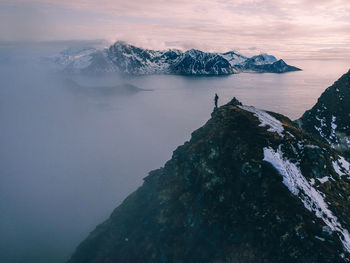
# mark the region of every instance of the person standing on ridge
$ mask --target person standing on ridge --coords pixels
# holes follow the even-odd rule
[[[218,98],[219,98],[217,94],[218,93],[215,93],[215,97],[214,100],[215,104],[215,108],[218,108]]]

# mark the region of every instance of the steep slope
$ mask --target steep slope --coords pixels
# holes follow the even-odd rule
[[[199,75],[226,75],[248,70],[252,71],[280,73],[300,69],[276,62],[276,58],[270,55],[264,54],[250,58],[247,58],[232,51],[221,54],[219,53],[208,53],[193,49],[185,52],[178,50],[159,51],[144,49],[130,45],[121,41],[118,41],[105,50],[96,50],[93,48],[87,48],[80,50],[73,50],[64,51],[52,60],[59,65],[63,71],[73,73],[98,73],[115,72],[123,74],[136,75],[160,74]]]
[[[242,105],[234,98],[230,103],[214,111],[210,120],[202,127],[193,133],[190,141],[179,147],[174,151],[172,159],[166,163],[164,167],[151,172],[144,180],[144,184],[127,198],[112,214],[110,218],[95,229],[79,246],[69,261],[70,263],[91,262],[101,263],[120,262],[146,263],[151,262],[228,262],[232,263],[265,262],[298,262],[302,263],[319,262],[349,262],[350,238],[347,230],[350,226],[350,177],[349,164],[325,144],[321,144],[295,126],[289,119],[281,115]]]
[[[330,87],[326,89],[312,109],[305,112],[301,118],[297,121],[302,128],[319,139],[329,144],[350,159],[350,70],[345,74]]]

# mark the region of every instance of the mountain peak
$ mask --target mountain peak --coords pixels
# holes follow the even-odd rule
[[[191,49],[185,52],[184,53],[184,54],[188,54],[192,56],[196,56],[204,54],[204,52],[197,49]]]
[[[292,121],[282,115],[243,105],[235,97],[231,102],[218,108],[205,125],[192,133],[191,140],[175,150],[172,157],[163,168],[150,172],[143,185],[120,205],[106,222],[97,227],[79,247],[72,257],[69,263],[92,262],[196,262],[245,262],[297,262],[304,263],[317,262],[321,263],[349,262],[349,235],[347,228],[350,224],[350,202],[347,198],[350,194],[350,187],[346,182],[350,176],[346,161],[342,159],[329,147],[320,143],[294,125]]]
[[[121,52],[129,52],[131,50],[135,50],[140,49],[141,51],[141,48],[139,48],[130,44],[127,43],[123,41],[116,41],[111,47],[110,45],[110,49],[113,48],[115,50],[117,50]]]
[[[113,47],[118,48],[126,48],[135,47],[131,45],[124,41],[119,40],[117,41],[113,44],[112,45]]]
[[[239,105],[243,105],[236,97],[232,97],[234,98],[227,104],[229,105],[238,106]]]
[[[271,55],[265,54],[267,53],[262,53],[262,54],[255,56],[251,57],[251,60],[255,62],[258,65],[269,64],[273,63],[277,61],[276,57],[275,57]]]
[[[126,45],[124,46],[130,45],[128,43],[122,40],[119,40],[115,41],[113,45]]]
[[[237,52],[232,50],[233,51],[228,51],[222,54],[225,55],[235,55],[243,57],[246,57],[242,55]]]

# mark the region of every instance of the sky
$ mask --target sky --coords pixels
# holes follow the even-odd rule
[[[250,55],[265,52],[286,58],[308,58],[312,57],[323,58],[350,58],[350,0],[344,0],[221,0],[102,0],[0,0],[0,42],[27,41],[90,40],[101,39],[111,43],[117,40],[122,40],[144,48],[157,49],[179,48],[184,50],[194,48],[206,51],[225,51],[234,50],[246,55]]]

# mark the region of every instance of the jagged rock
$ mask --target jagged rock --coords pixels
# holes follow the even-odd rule
[[[323,263],[350,262],[350,237],[347,230],[350,226],[350,172],[345,166],[349,163],[343,162],[334,150],[301,130],[291,121],[282,115],[242,105],[235,97],[230,103],[219,108],[212,113],[212,117],[204,126],[192,133],[191,140],[175,150],[171,159],[164,167],[151,172],[144,180],[144,184],[127,198],[112,214],[109,219],[97,227],[79,246],[68,263],[92,263],[131,262],[135,263],[198,262],[214,263],[223,262],[238,263],[262,262],[283,263],[294,262],[307,263],[314,262]],[[322,171],[328,178],[320,178],[318,171]]]
[[[205,53],[201,51],[197,50],[189,50],[184,53],[178,60],[174,62],[174,64],[170,66],[170,72],[181,75],[224,75],[233,74],[234,71],[229,62],[221,56],[217,54],[213,53]]]

